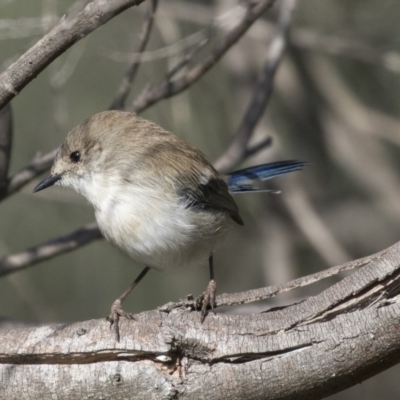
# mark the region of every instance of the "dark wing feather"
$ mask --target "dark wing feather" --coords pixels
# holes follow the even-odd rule
[[[238,207],[229,192],[227,184],[224,180],[217,178],[212,178],[205,184],[200,184],[195,188],[187,188],[183,189],[183,193],[184,197],[187,202],[187,207],[202,209],[212,209],[221,210],[227,212],[236,223],[243,226],[243,222],[240,216]]]

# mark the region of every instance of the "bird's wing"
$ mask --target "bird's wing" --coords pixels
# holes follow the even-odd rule
[[[212,166],[201,152],[190,145],[169,134],[161,136],[159,141],[150,147],[144,158],[144,162],[148,164],[147,170],[152,171],[156,170],[161,172],[157,177],[177,189],[177,194],[184,202],[187,208],[198,209],[204,209],[224,211],[228,213],[234,221],[243,226],[243,222],[239,214],[239,210],[229,191],[228,186],[224,179]]]
[[[182,189],[183,196],[187,203],[187,207],[201,209],[211,209],[226,211],[236,223],[243,226],[243,222],[240,216],[238,207],[229,192],[227,184],[222,178],[216,177],[212,177],[205,183],[198,183],[195,185],[189,185]]]

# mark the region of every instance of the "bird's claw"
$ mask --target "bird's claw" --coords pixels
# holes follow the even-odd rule
[[[121,302],[120,300],[116,300],[112,305],[111,307],[111,311],[110,315],[105,319],[110,323],[110,329],[114,329],[116,337],[117,342],[121,341],[120,340],[120,334],[119,321],[121,317],[126,318],[130,320],[134,319],[133,315],[124,311],[121,306]]]
[[[215,302],[216,292],[216,281],[211,279],[205,291],[196,299],[196,303],[195,304],[196,310],[201,310],[201,314],[200,321],[202,324],[207,314],[207,310],[209,306],[212,310],[213,310],[216,304]]]

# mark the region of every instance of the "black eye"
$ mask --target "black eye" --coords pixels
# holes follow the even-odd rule
[[[81,155],[80,151],[75,151],[70,154],[70,160],[74,163],[76,163],[80,161]]]

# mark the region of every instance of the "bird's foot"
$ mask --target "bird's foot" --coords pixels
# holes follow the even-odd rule
[[[117,342],[121,341],[120,340],[120,335],[119,322],[120,318],[134,319],[133,315],[122,310],[121,302],[118,298],[112,305],[111,307],[111,311],[110,315],[105,319],[109,322],[110,322],[110,329],[113,328],[115,332]]]
[[[207,314],[207,310],[209,306],[213,310],[215,306],[216,288],[216,281],[212,279],[209,283],[206,289],[196,300],[196,310],[200,309],[201,311],[201,316],[200,320],[202,324]]]

